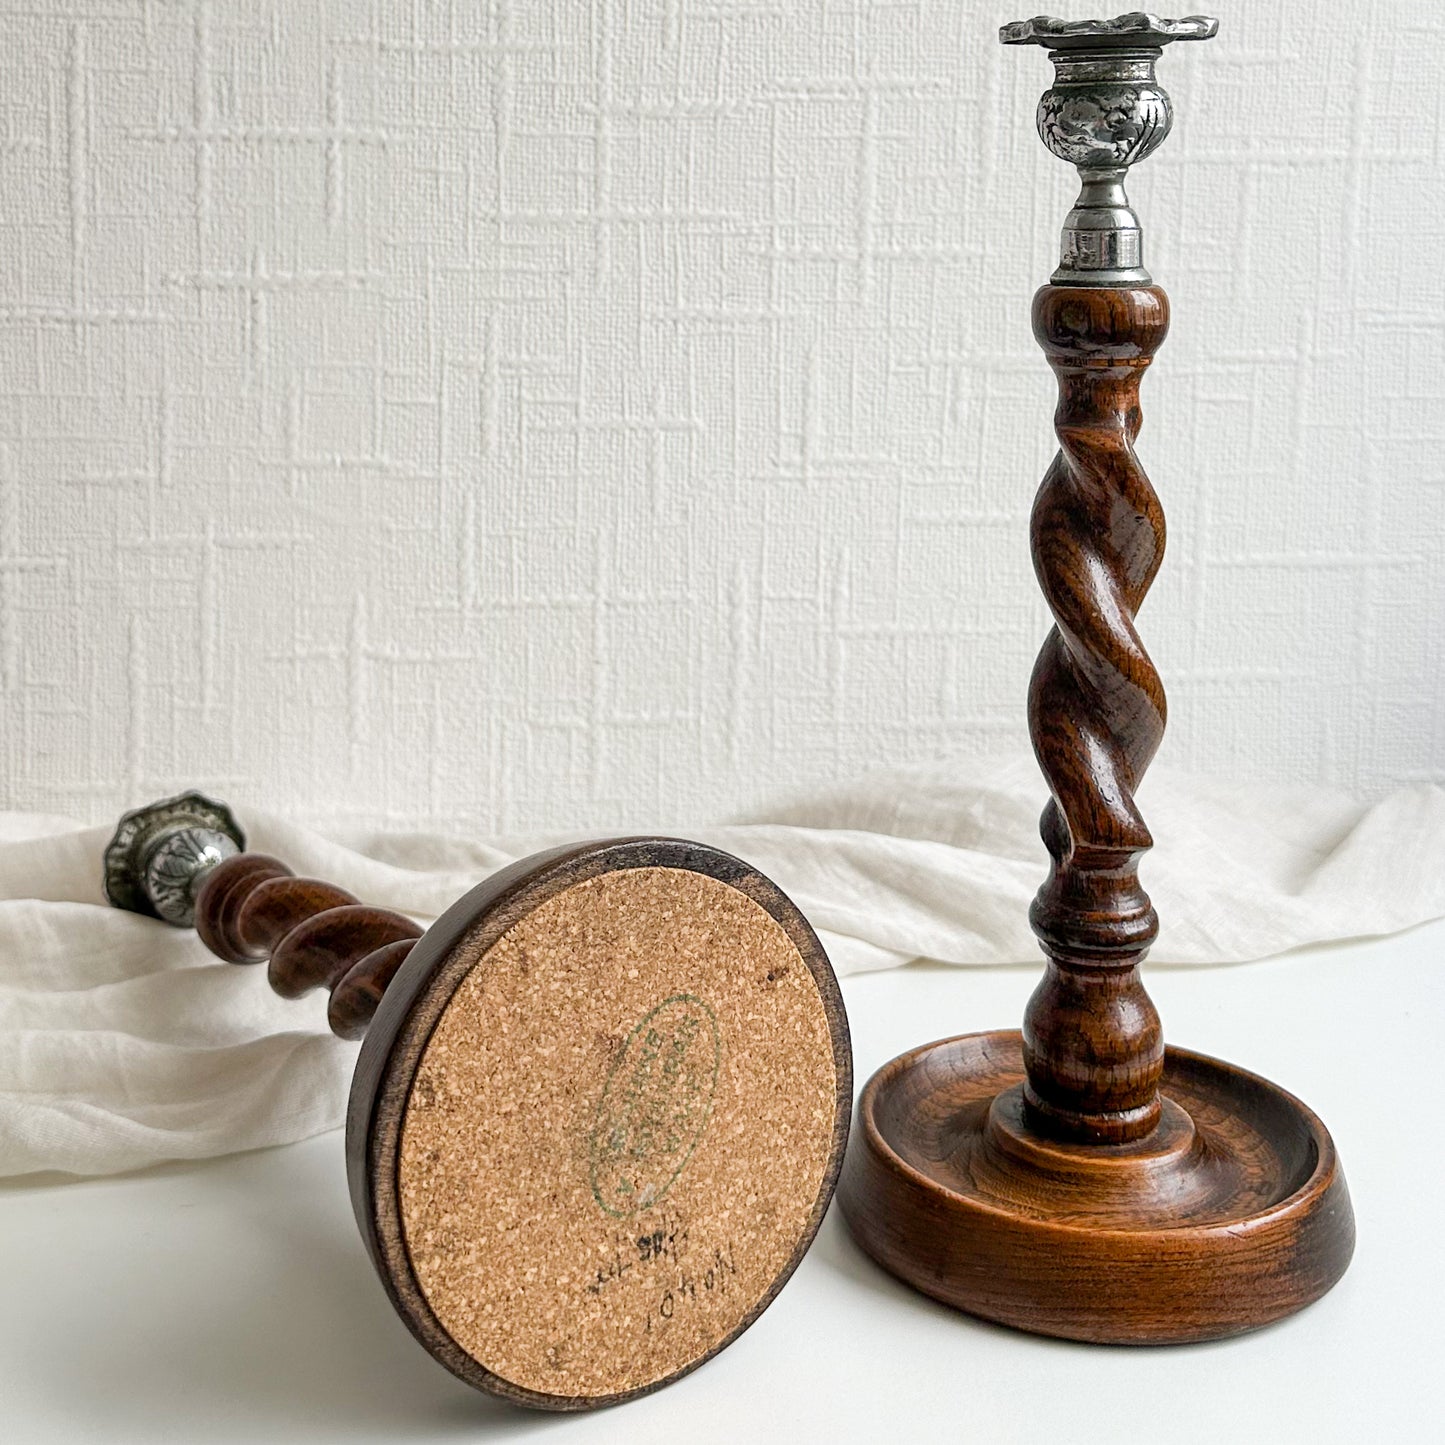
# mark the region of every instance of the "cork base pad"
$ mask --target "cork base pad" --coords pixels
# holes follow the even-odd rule
[[[837,1176],[851,1090],[847,1040],[832,974],[806,924],[768,882],[730,858],[691,846],[663,863],[653,842],[642,866],[550,867],[523,894],[492,902],[438,960],[390,1050],[389,1106],[375,1109],[369,1158],[381,1171],[368,1192],[376,1255],[403,1315],[438,1357],[472,1382],[533,1405],[573,1409],[620,1400],[668,1381],[715,1353],[763,1310],[812,1238]]]

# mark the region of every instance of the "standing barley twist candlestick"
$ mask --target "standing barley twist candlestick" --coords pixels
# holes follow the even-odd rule
[[[1137,872],[1152,841],[1134,796],[1165,729],[1164,691],[1134,621],[1161,563],[1165,537],[1162,508],[1132,449],[1140,426],[1139,381],[1168,330],[1168,301],[1144,268],[1141,229],[1123,188],[1128,167],[1154,152],[1169,133],[1173,109],[1153,70],[1165,44],[1213,37],[1217,21],[1132,13],[1111,21],[1062,22],[1045,16],[1003,27],[1003,43],[1048,45],[1057,77],[1038,105],[1038,132],[1051,152],[1078,167],[1083,189],[1063,228],[1060,265],[1033,301],[1033,329],[1060,384],[1055,424],[1061,448],[1036,497],[1030,531],[1037,575],[1055,621],[1034,670],[1029,699],[1030,734],[1052,795],[1040,828],[1053,865],[1029,915],[1046,957],[1046,974],[1027,1006],[1022,1033],[975,1034],[920,1048],[889,1063],[866,1086],[840,1197],[853,1234],[879,1262],[921,1290],[973,1313],[1032,1331],[1096,1342],[1182,1342],[1238,1333],[1287,1315],[1323,1295],[1347,1268],[1354,1242],[1353,1213],[1328,1131],[1304,1105],[1270,1082],[1213,1059],[1164,1046],[1159,1018],[1138,974],[1159,922]]]

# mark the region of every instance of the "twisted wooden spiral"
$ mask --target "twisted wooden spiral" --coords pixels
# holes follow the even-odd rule
[[[210,952],[232,963],[255,963],[269,958],[268,981],[281,996],[294,999],[320,985],[331,989],[327,1018],[334,1033],[346,1039],[362,1038],[384,992],[423,930],[401,914],[363,904],[347,891],[318,879],[299,877],[276,857],[242,852],[213,868],[197,893],[195,927]]]
[[[1053,866],[1031,909],[1031,922],[1048,958],[1048,969],[1025,1015],[1026,1098],[1035,1125],[1058,1137],[1117,1143],[1146,1135],[1159,1120],[1163,1041],[1159,1018],[1139,978],[1138,965],[1158,932],[1157,915],[1138,879],[1138,863],[1153,841],[1135,803],[1135,791],[1162,738],[1166,713],[1162,683],[1138,636],[1134,618],[1160,566],[1166,536],[1162,508],[1132,449],[1141,421],[1138,398],[1141,376],[1168,330],[1168,303],[1162,289],[1046,286],[1034,298],[1033,328],[1060,383],[1055,425],[1061,447],[1034,501],[1031,535],[1036,572],[1055,620],[1033,672],[1028,712],[1035,751],[1053,794],[1040,823]]]

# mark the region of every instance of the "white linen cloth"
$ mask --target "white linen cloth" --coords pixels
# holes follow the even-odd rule
[[[52,1169],[93,1175],[295,1140],[341,1124],[356,1048],[327,1033],[323,992],[296,1004],[274,996],[260,970],[221,963],[192,934],[105,905],[100,857],[111,830],[29,815],[0,814],[0,1176]],[[1036,828],[1045,788],[1031,760],[973,768],[954,762],[879,773],[743,823],[695,830],[693,836],[745,858],[775,880],[812,921],[840,974],[893,966],[921,957],[964,966],[1038,960],[1025,915],[1046,867]],[[1141,789],[1141,805],[1159,840],[1142,873],[1163,921],[1152,964],[1234,964],[1318,942],[1388,933],[1445,914],[1445,789],[1420,784],[1367,806],[1324,793],[1216,785],[1157,769]],[[344,886],[367,901],[429,920],[493,869],[556,838],[479,842],[414,835],[332,837],[240,808],[250,847]],[[986,1021],[948,1019],[960,1032]]]

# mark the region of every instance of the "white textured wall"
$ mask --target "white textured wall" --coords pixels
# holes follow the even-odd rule
[[[1001,50],[993,31],[1012,11],[945,0],[406,0],[5,1],[0,7],[0,614],[3,804],[95,816],[188,782],[301,815],[494,830],[676,824],[744,811],[778,791],[897,759],[1022,745],[1025,678],[1046,623],[1027,558],[1025,517],[1051,448],[1052,381],[1027,332],[1028,295],[1047,276],[1071,178],[1033,136],[1032,109],[1051,72],[1041,51]],[[1160,67],[1182,119],[1133,184],[1152,267],[1175,301],[1175,330],[1146,384],[1142,453],[1172,519],[1172,550],[1143,622],[1174,705],[1164,758],[1199,770],[1333,781],[1364,790],[1445,773],[1445,274],[1439,7],[1363,5],[1319,32],[1317,3],[1226,4],[1218,41],[1172,49]]]

